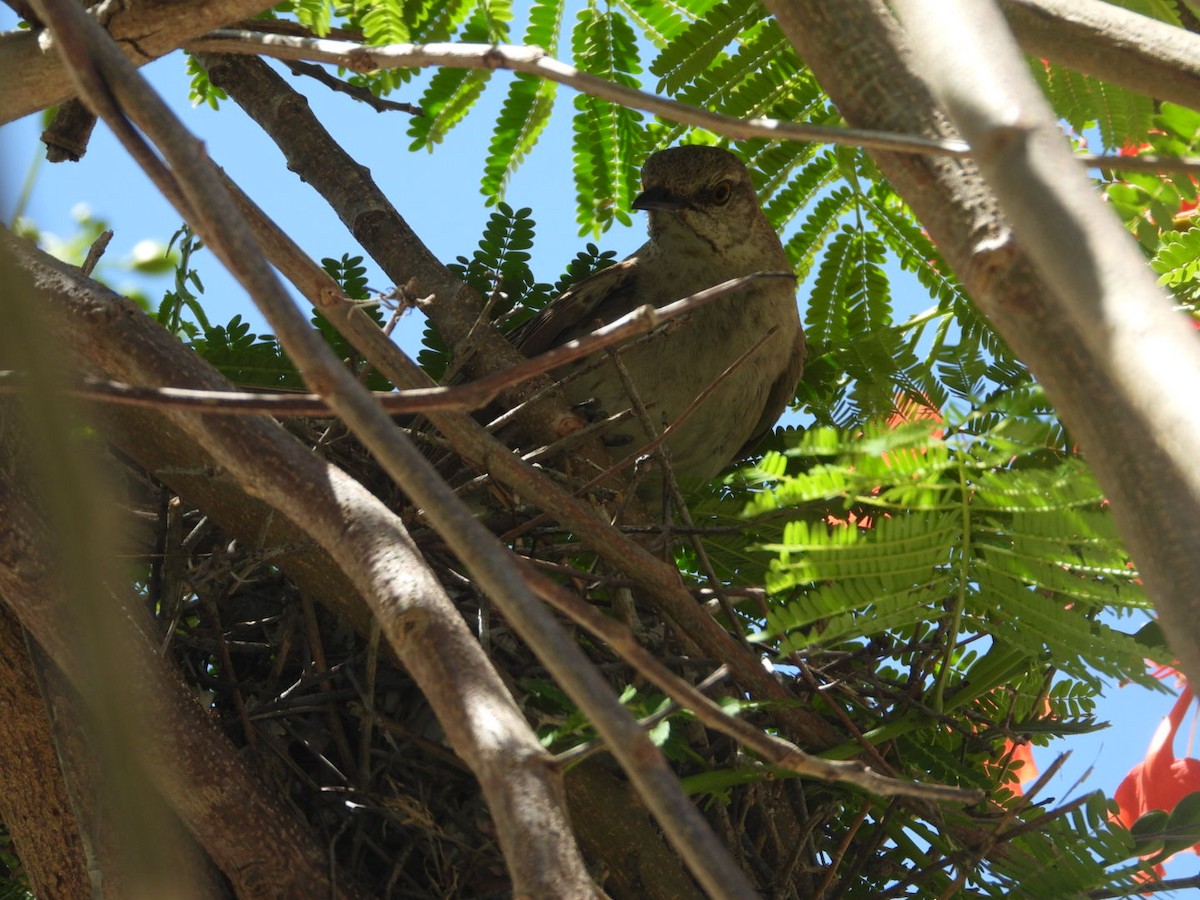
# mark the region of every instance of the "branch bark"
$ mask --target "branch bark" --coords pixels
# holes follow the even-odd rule
[[[102,775],[119,779],[124,807],[135,815],[114,818],[123,828],[120,839],[137,841],[139,853],[122,853],[123,872],[137,888],[130,896],[163,895],[163,862],[178,860],[181,844],[141,830],[171,822],[156,793],[142,789],[143,771],[241,893],[262,896],[353,896],[352,891],[336,891],[327,876],[324,849],[289,808],[264,791],[188,689],[151,646],[145,614],[119,587],[110,591],[109,565],[99,553],[114,530],[105,520],[109,510],[85,493],[97,489],[91,468],[75,460],[70,418],[43,376],[38,382],[45,394],[30,404],[30,452],[8,453],[0,478],[0,594],[35,640],[74,685],[103,726],[96,751]],[[47,337],[35,317],[32,285],[10,266],[8,240],[0,246],[0,257],[11,302],[7,308],[6,357],[24,356],[22,368],[40,374],[36,358],[55,359],[58,355],[40,350]],[[198,865],[186,871],[173,867],[184,896],[211,896]],[[50,470],[37,493],[31,485],[37,474],[35,463]],[[68,546],[74,554],[69,566],[56,557],[54,548]]]
[[[34,896],[49,898],[87,897],[91,892],[83,843],[56,755],[53,736],[18,621],[0,598],[0,718],[5,724],[5,738],[0,743],[0,817],[11,835]]]
[[[188,40],[218,27],[253,16],[271,7],[271,3],[260,0],[188,0],[184,2],[156,0],[131,4],[114,0],[107,0],[89,9],[89,14],[104,26],[133,63],[141,66],[174,50]],[[76,94],[70,76],[50,47],[44,30],[0,33],[0,81],[5,87],[0,93],[0,124],[20,118],[32,112],[63,102]]]
[[[1146,580],[1174,650],[1190,679],[1200,679],[1200,557],[1195,552],[1194,535],[1200,532],[1196,432],[1200,418],[1195,407],[1198,388],[1163,380],[1160,363],[1182,374],[1194,372],[1197,348],[1181,338],[1182,322],[1170,319],[1160,297],[1147,296],[1126,311],[1114,310],[1100,287],[1106,277],[1098,267],[1076,273],[1076,285],[1096,292],[1090,302],[1072,307],[1039,272],[1029,247],[1017,241],[975,165],[964,161],[884,153],[876,155],[881,169],[927,227],[976,303],[1036,376],[1082,448],[1111,502],[1118,526]],[[851,0],[833,9],[815,0],[766,0],[767,7],[848,120],[862,126],[948,136],[947,125],[913,63],[913,50],[889,12],[878,0]],[[1170,347],[1172,356],[1156,359],[1138,344],[1146,339],[1159,349]],[[1136,382],[1142,377],[1165,393],[1148,398]],[[1130,284],[1139,284],[1146,276],[1142,260]],[[1096,203],[1084,216],[1111,215]],[[1050,196],[1053,186],[1040,182],[1035,189]],[[852,68],[843,64],[851,54],[861,62]],[[1126,324],[1141,314],[1146,324]],[[1172,419],[1163,415],[1165,408],[1177,411]]]
[[[1044,58],[1151,97],[1195,108],[1200,102],[1200,35],[1099,0],[1001,0],[1001,8],[1024,53]]]

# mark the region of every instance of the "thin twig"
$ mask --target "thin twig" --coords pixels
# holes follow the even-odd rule
[[[231,29],[217,29],[184,45],[187,49],[199,52],[254,54],[285,60],[299,59],[333,64],[362,73],[395,68],[441,67],[468,69],[504,69],[544,77],[588,94],[685,124],[706,129],[736,139],[763,138],[842,144],[884,150],[954,156],[968,156],[969,148],[964,142],[854,129],[792,123],[764,117],[746,120],[713,112],[614,83],[582,71],[549,56],[541,47],[460,43],[403,44],[369,47],[354,42],[276,35],[266,35]]]
[[[414,116],[424,116],[424,112],[418,107],[408,103],[393,101],[378,97],[366,88],[350,84],[334,77],[324,69],[317,65],[286,59],[284,63],[293,74],[312,78],[333,91],[344,93],[355,99],[368,105],[377,112],[394,111],[404,112]]]
[[[721,114],[614,83],[561,62],[535,46],[470,44],[396,44],[370,48],[354,42],[295,36],[267,35],[232,29],[218,29],[184,44],[186,49],[201,52],[254,54],[285,60],[305,60],[328,63],[365,73],[384,69],[430,67],[473,69],[505,69],[539,76],[572,87],[578,91],[734,139],[792,140],[862,147],[866,149],[966,158],[973,152],[965,141],[849,128],[794,123],[763,117],[748,120]],[[1124,157],[1117,155],[1076,154],[1077,160],[1088,167],[1130,171],[1181,172],[1200,171],[1200,158]]]
[[[879,796],[906,796],[933,802],[973,803],[983,798],[982,791],[915,782],[881,775],[860,761],[834,761],[808,754],[790,742],[760,730],[745,720],[730,715],[696,688],[672,673],[648,650],[639,644],[626,627],[584,602],[525,562],[522,567],[531,590],[553,607],[604,641],[644,677],[677,702],[691,711],[704,724],[733,738],[762,757],[768,763],[791,773],[824,780],[853,784]]]
[[[468,412],[484,407],[507,388],[638,335],[648,333],[668,321],[742,289],[758,278],[794,277],[784,273],[757,273],[729,280],[660,308],[644,305],[592,333],[541,354],[515,366],[462,385],[373,393],[388,414],[454,410]],[[271,393],[211,391],[184,388],[139,386],[95,378],[84,378],[67,392],[73,395],[123,405],[169,409],[192,409],[215,415],[255,415],[327,417],[334,414],[329,404],[318,393]],[[20,372],[0,371],[0,394],[20,390],[25,384]]]

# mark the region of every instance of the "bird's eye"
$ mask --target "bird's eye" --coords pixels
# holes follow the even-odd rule
[[[723,180],[714,186],[711,193],[712,200],[715,204],[722,205],[728,202],[732,193],[732,182],[728,180]]]

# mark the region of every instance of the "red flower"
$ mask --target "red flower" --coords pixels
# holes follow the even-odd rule
[[[1119,807],[1116,818],[1128,829],[1143,815],[1153,810],[1171,812],[1183,797],[1200,790],[1200,760],[1188,757],[1177,759],[1174,754],[1174,739],[1194,698],[1191,686],[1185,686],[1170,713],[1162,722],[1156,731],[1144,760],[1135,766],[1118,787],[1114,797]],[[1200,843],[1191,847],[1194,852],[1200,853]],[[1162,869],[1160,865],[1155,867],[1161,877]]]
[[[1033,747],[1028,741],[1016,742],[1010,738],[1006,738],[999,762],[985,762],[985,769],[991,773],[998,773],[1003,770],[1009,770],[1012,781],[1007,780],[1003,785],[1018,796],[1023,796],[1025,785],[1035,780],[1041,772],[1033,758]]]

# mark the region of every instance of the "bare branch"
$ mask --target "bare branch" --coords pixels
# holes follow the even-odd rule
[[[424,115],[420,108],[409,103],[392,101],[377,96],[366,88],[353,85],[334,77],[320,66],[296,61],[285,61],[285,64],[293,74],[312,78],[332,91],[344,93],[358,101],[365,103],[377,112],[397,111],[416,116]]]
[[[37,8],[63,45],[59,49],[90,102],[129,147],[137,144],[123,116],[132,116],[175,170],[188,175],[180,184],[188,203],[176,203],[193,221],[198,232],[253,296],[289,354],[391,475],[422,506],[444,538],[568,692],[618,750],[617,756],[700,881],[717,896],[750,896],[749,883],[688,800],[659,751],[640,730],[564,630],[528,592],[507,550],[483,528],[313,331],[278,283],[210,161],[160,100],[111,46],[106,35],[67,0],[39,0]],[[541,890],[535,885],[550,884],[583,894],[589,879],[566,828],[548,835],[530,832],[527,822],[511,822],[513,828],[499,830],[518,893]],[[377,608],[383,632],[399,653],[408,642],[412,625],[398,622],[384,607]],[[496,807],[501,798],[492,785],[492,814],[507,817],[507,811]],[[180,201],[170,183],[155,179],[171,199]],[[551,852],[533,854],[528,842]],[[162,173],[148,166],[152,178]],[[442,720],[447,732],[455,725]]]
[[[273,6],[262,0],[154,0],[146,3],[104,3],[93,7],[88,14],[103,23],[129,59],[138,67],[176,49],[187,40],[221,26],[253,16]],[[47,52],[48,33],[38,30],[0,33],[0,81],[5,87],[0,93],[0,124],[15,120],[35,111],[63,102],[74,94],[71,78],[54,52]]]
[[[482,69],[504,69],[541,76],[595,96],[734,139],[792,140],[854,146],[868,149],[956,157],[970,156],[970,148],[960,141],[862,129],[800,124],[766,118],[744,119],[718,113],[610,82],[551,58],[539,47],[460,44],[394,45],[370,47],[350,42],[221,29],[187,43],[188,48],[198,52],[257,54],[285,60],[306,59],[330,63],[360,71],[431,66]],[[1160,157],[1135,158],[1093,154],[1078,154],[1077,161],[1090,167],[1148,171],[1200,171],[1200,158],[1167,159]]]
[[[764,277],[794,277],[783,273],[760,273],[735,278],[660,308],[645,305],[584,337],[552,349],[526,361],[463,385],[410,389],[397,392],[373,392],[382,409],[389,414],[477,410],[492,402],[502,391],[538,375],[654,329]],[[142,407],[201,410],[211,415],[331,416],[331,407],[319,394],[215,391],[168,387],[148,387],[95,378],[83,378],[80,384],[66,389],[70,394],[99,401]],[[20,391],[26,383],[22,373],[0,371],[0,393]],[[91,270],[85,263],[84,273]]]
[[[531,566],[526,566],[526,578],[539,596],[607,643],[642,674],[681,706],[690,710],[709,727],[728,735],[759,755],[767,762],[792,773],[823,780],[853,784],[879,796],[907,796],[933,802],[972,803],[982,799],[982,793],[975,790],[912,782],[880,775],[861,762],[828,760],[808,754],[790,742],[766,733],[743,719],[731,716],[699,689],[678,678],[637,641],[628,628],[577,598]]]
[[[1200,93],[1200,35],[1100,0],[1001,0],[1000,6],[1024,52],[1050,60],[1148,96],[1195,108]]]
[[[384,69],[434,66],[475,69],[505,69],[530,74],[568,85],[586,94],[608,99],[626,106],[738,139],[760,138],[824,142],[907,152],[962,156],[968,153],[968,147],[960,141],[940,140],[864,130],[800,124],[762,117],[749,120],[728,116],[624,86],[579,70],[553,58],[539,47],[455,43],[418,45],[404,44],[370,47],[358,43],[220,29],[188,42],[188,49],[200,52],[255,54],[284,60],[301,59],[330,63],[362,72]]]

